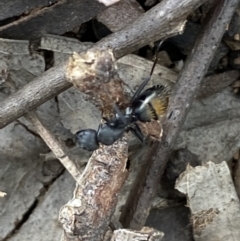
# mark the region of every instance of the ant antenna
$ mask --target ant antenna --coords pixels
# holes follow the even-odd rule
[[[158,52],[161,46],[164,41],[163,39],[159,44],[156,51],[155,56],[154,64],[153,64],[149,77],[145,79],[143,83],[142,83],[134,94],[130,102],[131,105],[133,102],[140,94],[151,78],[155,67],[157,63],[158,57]]]
[[[161,40],[156,50],[155,54],[155,58],[154,63],[151,70],[150,75],[151,77],[152,75],[154,70],[157,63],[159,50],[164,41],[163,39],[162,42]]]

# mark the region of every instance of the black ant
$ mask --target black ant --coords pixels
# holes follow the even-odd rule
[[[149,122],[154,119],[154,120],[158,120],[159,116],[165,113],[168,103],[168,98],[169,92],[167,87],[162,85],[157,85],[147,89],[143,92],[142,92],[145,87],[151,78],[157,61],[157,54],[161,45],[163,41],[161,41],[157,49],[156,54],[156,58],[152,67],[149,77],[142,83],[134,94],[130,102],[130,106],[126,109],[124,114],[120,111],[116,104],[113,105],[115,112],[115,117],[109,120],[105,118],[105,123],[99,125],[98,130],[88,129],[82,130],[76,133],[77,137],[77,142],[80,146],[82,148],[89,151],[93,151],[99,148],[99,144],[108,145],[112,145],[114,142],[122,137],[125,131],[132,131],[143,143],[145,139],[136,121]]]

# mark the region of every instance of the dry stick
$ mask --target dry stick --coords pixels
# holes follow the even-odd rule
[[[112,48],[116,58],[119,58],[151,42],[176,34],[181,31],[187,15],[202,4],[203,0],[182,0],[181,2],[173,0],[165,0],[153,8],[126,28],[109,36],[96,44],[93,48]],[[34,109],[56,95],[71,87],[70,83],[66,81],[65,72],[65,65],[61,65],[50,69],[30,83],[3,101],[0,106],[0,128],[2,128],[24,114]]]
[[[62,240],[96,241],[101,240],[108,228],[111,218],[116,206],[117,200],[117,196],[127,176],[128,172],[126,168],[128,157],[128,149],[127,138],[125,137],[116,142],[111,146],[105,146],[95,151],[89,160],[88,163],[74,192],[73,198],[65,205],[60,209],[59,218],[64,230],[64,234]]]
[[[78,183],[81,174],[75,163],[75,157],[71,155],[67,149],[65,147],[51,132],[42,122],[39,118],[37,113],[36,111],[32,111],[25,114],[25,118],[33,125],[38,133],[52,151],[54,153],[55,157],[59,159],[63,165],[69,172]],[[18,90],[17,89],[15,85],[11,87],[13,88],[13,92],[14,91]]]
[[[150,209],[151,202],[156,193],[157,186],[165,169],[169,156],[175,140],[185,120],[186,115],[197,92],[200,87],[201,82],[206,72],[227,26],[239,1],[237,0],[217,0],[215,3],[215,8],[208,15],[208,21],[205,22],[203,29],[191,53],[188,58],[180,75],[178,82],[174,88],[171,95],[167,117],[169,118],[164,121],[163,126],[164,134],[162,140],[159,144],[155,144],[151,150],[147,155],[152,162],[148,172],[146,181],[143,188],[140,198],[137,204],[135,212],[130,223],[130,227],[137,229],[144,225]]]
[[[46,143],[53,152],[55,156],[59,159],[64,166],[69,172],[77,182],[79,182],[81,175],[81,174],[77,167],[73,158],[69,152],[68,154],[68,152],[64,145],[61,144],[51,132],[52,131],[48,130],[46,126],[42,123],[37,114],[35,111],[32,111],[27,114],[25,114],[26,119],[32,123],[38,133],[41,137]]]
[[[114,50],[114,55],[117,59],[134,50],[138,49],[151,42],[157,40],[164,38],[165,39],[181,31],[186,18],[190,13],[201,5],[205,1],[192,0],[194,1],[182,0],[180,4],[179,1],[171,0],[164,0],[153,8],[144,14],[134,22],[123,30],[115,33],[111,35],[112,41],[107,41],[104,39],[98,43],[98,46],[105,48],[110,48]]]
[[[72,86],[72,84],[66,81],[64,65],[59,66],[51,68],[51,70],[45,72],[39,77],[32,81],[21,89],[16,92],[2,101],[0,105],[0,128],[2,128],[21,116],[26,113],[34,109],[48,100],[64,91]]]

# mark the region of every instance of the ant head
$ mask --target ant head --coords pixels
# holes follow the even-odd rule
[[[91,129],[85,129],[87,130],[82,130],[76,133],[77,137],[77,142],[82,149],[89,151],[93,151],[97,149],[98,149],[99,145],[97,139],[97,132],[95,130]]]

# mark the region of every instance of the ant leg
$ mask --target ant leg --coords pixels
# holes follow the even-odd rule
[[[154,69],[157,63],[158,57],[158,52],[164,40],[162,40],[159,44],[156,51],[156,55],[151,71],[149,77],[144,80],[143,83],[142,83],[134,94],[132,98],[131,99],[130,104],[132,104],[135,100],[140,95],[142,91],[150,80],[152,76]]]
[[[132,98],[131,99],[130,104],[132,104],[135,100],[140,95],[142,91],[150,80],[151,78],[151,74],[149,77],[145,79],[143,83],[142,83],[134,94]]]
[[[113,107],[115,111],[119,117],[123,124],[127,125],[127,121],[124,115],[120,110],[116,104],[114,102]]]
[[[129,130],[143,143],[145,143],[145,137],[142,133],[140,127],[135,123],[129,127]]]
[[[108,118],[104,117],[102,117],[102,120],[106,121],[104,122],[107,123],[110,121]],[[101,122],[102,124],[102,121]]]
[[[101,129],[102,129],[103,124],[99,124],[98,129],[96,132],[97,132],[97,136],[100,130]]]

